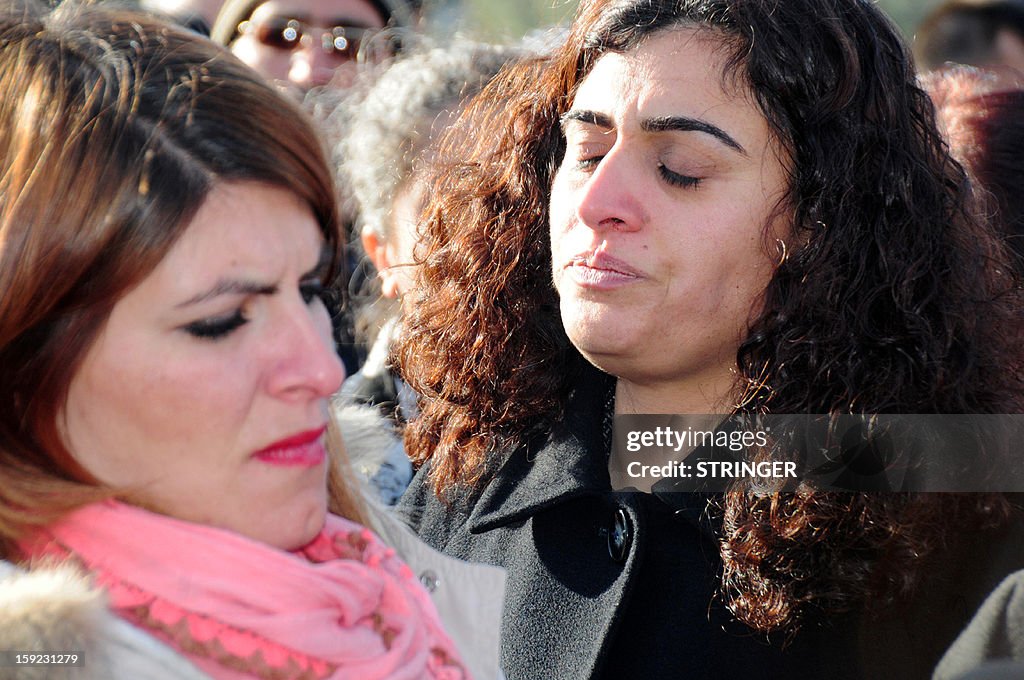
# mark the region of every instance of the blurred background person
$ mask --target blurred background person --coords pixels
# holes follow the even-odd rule
[[[1015,255],[1018,273],[1024,273],[1024,149],[1024,93],[1022,76],[1013,70],[990,71],[955,65],[929,73],[922,78],[923,85],[934,101],[939,125],[950,145],[951,152],[965,167],[979,189],[988,213],[1004,234]]]
[[[922,21],[914,37],[913,48],[918,66],[922,71],[936,69],[947,63],[952,63],[986,67],[1009,67],[1024,75],[1024,0],[950,0],[937,8]]]
[[[476,95],[505,64],[521,54],[518,48],[494,46],[457,39],[443,47],[424,44],[405,52],[379,76],[371,73],[326,121],[331,132],[340,137],[334,155],[342,190],[350,192],[366,275],[360,279],[364,289],[354,295],[357,341],[371,348],[362,369],[345,381],[338,403],[346,412],[341,420],[354,467],[369,480],[386,504],[394,504],[411,479],[412,469],[396,432],[417,411],[415,396],[390,368],[390,347],[400,331],[401,297],[415,285],[414,250],[418,237],[417,222],[426,198],[425,177],[437,159],[439,137],[457,117],[464,103]],[[360,404],[376,408],[389,420],[374,427],[366,417],[356,420],[357,409],[346,408],[346,404]],[[443,153],[456,156],[464,153],[469,141],[456,136]],[[391,436],[380,440],[382,426]]]
[[[204,36],[209,36],[214,22],[224,0],[141,0],[139,4],[141,8],[147,11],[157,12],[177,23]]]
[[[311,88],[330,84],[342,88],[349,86],[355,77],[357,57],[373,62],[390,55],[394,48],[394,32],[413,23],[414,8],[403,0],[228,0],[221,9],[213,26],[211,36],[214,41],[226,46],[244,62],[272,81],[294,91],[300,96]]]

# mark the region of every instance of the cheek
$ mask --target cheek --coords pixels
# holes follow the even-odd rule
[[[557,225],[562,224],[571,212],[573,191],[567,178],[564,169],[560,167],[557,171],[552,182],[549,205],[550,220],[553,228]]]
[[[286,79],[291,66],[291,52],[284,50],[279,50],[262,45],[249,36],[244,36],[233,43],[229,49],[244,63],[267,77],[274,79]]]
[[[342,89],[346,89],[352,86],[358,76],[359,72],[355,63],[351,61],[346,61],[336,65],[332,64],[328,66],[334,71],[331,77],[330,85]]]
[[[309,309],[315,327],[324,341],[326,346],[331,348],[335,348],[335,344],[330,313],[323,301],[318,301]]]
[[[561,259],[561,255],[565,246],[564,242],[572,226],[574,210],[571,192],[566,185],[559,172],[556,176],[552,186],[551,196],[549,206],[549,235],[553,264],[557,264]]]
[[[185,357],[169,351],[143,355],[111,347],[89,357],[70,387],[66,412],[66,437],[69,447],[83,462],[100,457],[133,457],[140,450],[185,451],[213,438],[219,441],[231,437],[250,409],[257,391],[252,367],[215,358],[192,355]]]
[[[708,270],[707,279],[715,283],[708,287],[718,292],[717,299],[708,302],[721,306],[721,311],[712,313],[725,314],[734,318],[736,325],[743,328],[760,309],[764,291],[775,271],[776,263],[768,249],[770,245],[765,240],[765,232],[762,226],[737,233],[739,237],[722,243],[723,252],[730,254],[718,263],[717,270]],[[750,218],[763,220],[762,214]]]
[[[126,470],[128,463],[136,463],[132,451],[144,450],[148,442],[141,432],[158,439],[166,435],[160,427],[154,428],[152,411],[160,401],[155,398],[146,371],[138,370],[131,355],[112,363],[103,353],[90,353],[70,384],[65,407],[60,417],[61,432],[68,451],[87,471],[102,482],[117,484],[133,481],[139,472]]]
[[[724,317],[745,318],[774,272],[774,263],[765,249],[763,233],[764,215],[750,210],[728,211],[705,212],[699,220],[692,212],[676,215],[674,224],[689,224],[686,234],[652,246],[648,252],[655,261],[661,261],[665,275],[666,286],[656,306],[670,305],[676,314],[703,319],[708,323],[724,322]]]
[[[134,342],[113,342],[110,337],[119,335],[116,331],[102,335],[86,355],[70,384],[68,396],[68,413],[88,423],[112,417],[124,416],[129,417],[136,412],[145,412],[157,391],[155,383],[159,382],[160,367],[148,358],[147,354],[139,350]]]

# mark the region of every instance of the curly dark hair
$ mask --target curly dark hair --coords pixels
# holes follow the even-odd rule
[[[464,116],[480,143],[469,158],[438,175],[425,219],[422,289],[398,355],[405,377],[424,397],[423,414],[406,431],[406,447],[420,463],[430,459],[433,486],[441,496],[456,485],[474,485],[487,475],[489,451],[521,444],[559,421],[582,356],[571,346],[562,327],[550,272],[548,201],[551,182],[565,149],[558,122],[580,83],[603,53],[629,51],[654,33],[680,27],[694,28],[719,41],[727,57],[723,77],[746,87],[791,159],[787,204],[797,239],[764,292],[764,301],[736,355],[738,413],[1017,413],[1021,391],[1020,310],[1004,247],[973,209],[970,185],[936,130],[932,104],[916,83],[911,57],[895,29],[875,6],[862,0],[593,0],[583,2],[564,45],[552,58],[522,65],[494,83]],[[723,595],[735,615],[758,630],[795,629],[807,608],[835,611],[886,603],[911,591],[922,558],[963,527],[997,522],[1007,511],[1006,499],[993,495],[827,493],[804,487],[793,493],[766,495],[740,488],[723,498]]]

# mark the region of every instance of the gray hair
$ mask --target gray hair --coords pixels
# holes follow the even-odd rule
[[[369,84],[357,87],[330,119],[331,127],[343,129],[344,134],[334,148],[335,163],[339,168],[339,180],[353,200],[359,229],[369,229],[386,238],[391,232],[391,205],[395,196],[416,174],[422,161],[429,161],[430,149],[443,129],[453,121],[453,116],[494,77],[502,66],[524,54],[520,48],[496,46],[458,39],[446,47],[423,47],[405,53]]]

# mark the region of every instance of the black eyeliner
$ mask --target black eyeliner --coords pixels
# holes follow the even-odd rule
[[[239,308],[230,315],[199,320],[185,325],[182,329],[194,337],[209,340],[217,340],[225,337],[248,322]]]

